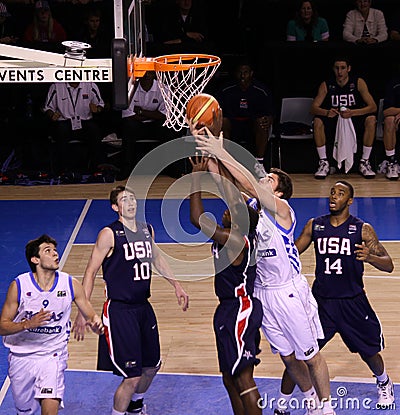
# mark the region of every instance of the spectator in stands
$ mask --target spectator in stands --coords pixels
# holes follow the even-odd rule
[[[176,0],[176,4],[168,10],[166,15],[162,22],[162,27],[160,35],[165,50],[171,52],[184,52],[188,53],[193,52],[193,50],[205,52],[209,51],[211,46],[208,41],[208,27],[204,7],[197,7],[196,0]]]
[[[327,22],[324,18],[319,17],[313,1],[301,0],[297,9],[295,19],[289,21],[287,28],[287,41],[306,41],[310,42],[327,41],[329,40],[329,30]]]
[[[147,71],[144,76],[140,78],[136,85],[135,91],[128,109],[122,111],[122,129],[123,151],[123,169],[120,176],[126,178],[130,173],[133,168],[136,161],[137,153],[136,142],[139,140],[155,140],[166,141],[171,138],[171,134],[168,128],[163,126],[165,119],[166,110],[165,103],[158,85],[154,71]]]
[[[385,176],[390,180],[397,180],[399,177],[399,166],[396,154],[396,141],[400,120],[400,77],[396,77],[388,83],[384,99],[384,132],[383,136],[386,158],[384,162],[380,166],[380,170],[385,172]]]
[[[395,13],[391,17],[389,21],[389,37],[391,40],[400,41],[400,9]]]
[[[351,67],[348,58],[339,57],[334,60],[333,69],[334,77],[321,83],[320,87],[311,107],[311,112],[314,116],[314,137],[319,157],[319,167],[315,175],[315,179],[324,179],[330,173],[330,163],[327,156],[327,144],[332,155],[333,151],[333,144],[339,117],[351,120],[358,137],[363,132],[363,143],[362,154],[359,166],[359,172],[366,178],[374,178],[375,174],[371,168],[369,160],[375,135],[377,106],[368,89],[366,82],[361,78],[350,75]]]
[[[104,107],[104,103],[100,95],[99,89],[95,83],[87,82],[71,82],[67,83],[55,83],[50,86],[44,110],[51,121],[51,131],[55,144],[55,157],[54,170],[57,175],[70,170],[72,165],[74,164],[72,158],[78,156],[71,154],[68,146],[70,142],[75,140],[87,143],[88,147],[89,159],[87,165],[89,171],[94,172],[103,160],[101,144],[101,131],[93,115],[101,112]]]
[[[264,159],[271,129],[273,120],[273,104],[272,95],[269,89],[254,78],[254,72],[250,63],[243,61],[237,67],[235,71],[235,82],[223,89],[218,95],[218,100],[223,111],[223,129],[224,137],[228,139],[245,145],[250,152],[262,163]]]
[[[0,2],[0,43],[7,44],[14,44],[17,42],[17,38],[15,35],[15,29],[10,22],[11,15],[8,11],[5,4],[2,2]]]
[[[103,25],[102,14],[99,8],[90,8],[86,13],[84,22],[84,26],[78,33],[76,39],[77,40],[90,44],[91,48],[87,50],[87,58],[104,58],[111,57],[111,36]]]
[[[382,11],[377,9],[371,8],[371,0],[355,0],[356,9],[351,10],[347,13],[344,25],[343,34],[343,39],[346,41],[359,44],[373,44],[385,41],[388,37],[388,33],[384,15]]]
[[[48,45],[58,44],[66,40],[66,32],[60,23],[53,18],[48,1],[44,0],[38,0],[34,6],[34,15],[32,23],[29,24],[25,31],[23,39],[24,41],[38,45],[38,47],[48,49]]]

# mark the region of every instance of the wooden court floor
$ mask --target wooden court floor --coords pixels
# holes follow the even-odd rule
[[[160,277],[153,277],[151,301],[157,314],[161,339],[163,365],[161,371],[171,373],[218,374],[218,369],[212,324],[212,318],[217,302],[213,289],[213,280],[204,276],[212,274],[212,264],[210,263],[200,269],[190,269],[190,275],[201,274],[203,278],[189,277],[182,284],[190,296],[190,309],[185,314],[179,309],[171,286]],[[386,339],[386,348],[383,354],[388,372],[395,382],[400,382],[400,362],[397,356],[400,349],[400,241],[384,243],[395,263],[395,271],[391,274],[385,274],[367,265],[365,282],[370,301],[380,317]],[[357,197],[400,197],[400,183],[388,181],[382,176],[372,180],[366,180],[356,175],[328,177],[325,181],[315,181],[311,175],[293,175],[294,185],[294,197],[326,197],[333,182],[340,178],[346,179],[354,185]],[[97,184],[93,185],[78,185],[23,187],[0,187],[0,199],[107,199],[109,191],[117,184]],[[350,354],[339,338],[335,338],[323,351],[329,367],[331,377],[371,378],[370,372],[357,355]],[[96,336],[88,334],[84,342],[77,342],[71,338],[69,367],[73,369],[95,369],[97,341]],[[82,276],[91,250],[91,245],[73,245],[63,269],[76,277]],[[283,367],[278,357],[271,354],[268,344],[262,340],[261,364],[256,368],[256,376],[280,377]],[[161,247],[167,253],[173,250],[175,255],[205,257],[209,257],[209,245],[182,247],[176,244],[165,244]],[[174,183],[174,179],[163,177],[156,180],[151,187],[148,197],[162,198],[169,187]],[[313,252],[310,248],[302,257],[303,271],[311,282],[314,266]],[[99,276],[92,299],[95,309],[100,312],[103,299],[103,284]],[[168,197],[186,197],[188,190],[183,183],[181,191],[175,189]],[[140,187],[144,178],[137,178],[135,182],[135,189],[140,199]],[[176,269],[177,274],[184,274],[188,270]]]

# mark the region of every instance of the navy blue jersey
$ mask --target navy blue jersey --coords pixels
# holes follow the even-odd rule
[[[384,104],[383,108],[384,110],[391,107],[399,108],[400,106],[400,78],[397,78],[393,79],[387,84],[386,89],[384,100]]]
[[[150,287],[152,271],[152,259],[153,255],[152,238],[149,225],[145,223],[137,223],[137,231],[133,232],[124,227],[124,225],[118,220],[107,226],[113,231],[114,237],[114,247],[112,255],[105,258],[102,265],[103,275],[107,288],[107,298],[113,300],[134,304],[138,304],[145,303],[150,296]]]
[[[229,86],[223,89],[218,97],[219,102],[223,111],[224,117],[240,119],[251,119],[263,116],[273,116],[273,103],[271,94],[267,87],[257,81],[253,81],[251,85],[246,90],[242,90],[237,84]]]
[[[215,275],[214,284],[215,292],[220,300],[231,299],[253,294],[254,288],[254,282],[256,274],[255,257],[255,250],[256,238],[255,233],[248,237],[244,236],[245,241],[244,254],[241,264],[237,265],[232,265],[227,253],[227,249],[215,242],[213,243],[212,250],[214,258]]]
[[[315,271],[316,279],[313,285],[313,292],[316,296],[328,298],[352,298],[364,292],[363,276],[364,268],[363,261],[356,260],[355,249],[355,244],[362,244],[362,228],[364,221],[351,215],[342,225],[335,227],[330,224],[330,215],[326,215],[315,218],[312,225],[312,238],[314,245],[316,260],[316,269]]]
[[[329,109],[333,107],[336,108],[345,107],[351,109],[361,108],[366,106],[366,104],[357,88],[358,78],[356,77],[349,76],[349,80],[343,87],[339,86],[335,79],[331,79],[326,82],[327,90],[327,94],[322,105],[322,109],[323,108]]]

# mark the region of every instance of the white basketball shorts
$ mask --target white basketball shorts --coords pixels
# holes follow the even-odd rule
[[[310,360],[319,350],[317,339],[324,337],[322,327],[319,319],[317,304],[306,279],[303,276],[283,286],[277,287],[255,287],[254,296],[260,300],[263,306],[263,318],[262,329],[265,336],[271,346],[273,353],[278,353],[284,356],[288,356],[294,352],[297,360]]]
[[[60,399],[60,408],[63,408],[63,399],[65,386],[64,379],[64,373],[67,367],[68,352],[66,350],[61,352],[43,356],[31,355],[24,355],[9,353],[9,373],[13,398],[17,411],[17,415],[30,415],[35,414],[40,408],[39,399]]]

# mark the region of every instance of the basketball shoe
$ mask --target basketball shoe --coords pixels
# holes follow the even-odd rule
[[[321,159],[319,162],[319,166],[317,171],[314,176],[317,179],[325,179],[326,177],[330,172],[330,167],[329,163],[327,159]]]
[[[126,410],[126,415],[149,415],[146,409],[146,405],[145,404],[140,408],[128,410],[130,409],[129,406],[127,412]]]
[[[392,163],[390,161],[387,165],[387,170],[385,176],[387,179],[392,180],[398,180],[399,176],[399,167],[397,161],[396,161]]]
[[[394,402],[395,401],[393,384],[392,380],[389,378],[384,382],[377,382],[378,399],[377,406],[378,408],[383,409],[389,408]]]
[[[362,176],[367,179],[371,179],[375,177],[375,173],[372,169],[369,160],[363,159],[361,159],[360,162],[359,167],[359,171]]]

